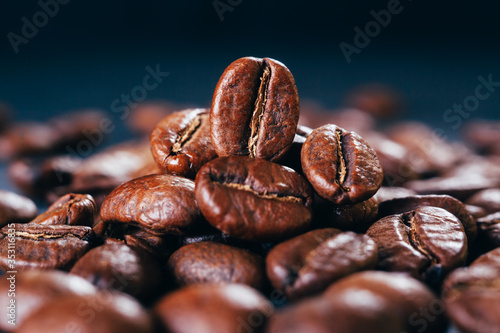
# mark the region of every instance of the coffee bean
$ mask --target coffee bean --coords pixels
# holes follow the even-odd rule
[[[391,215],[378,220],[368,229],[367,234],[373,238],[377,244],[379,252],[378,268],[389,271],[400,272],[405,272],[416,278],[427,282],[432,285],[440,282],[444,276],[455,268],[464,265],[467,257],[467,241],[463,226],[459,219],[444,209],[435,207],[420,207],[413,211],[401,214]]]
[[[494,249],[500,246],[500,211],[495,213],[482,217],[477,220],[478,230],[478,243],[482,245],[489,250]]]
[[[307,138],[307,137],[313,130],[309,128],[304,126],[299,125],[292,144],[287,154],[279,162],[279,164],[289,167],[293,169],[301,174],[303,174],[301,162],[300,157],[301,151],[303,144]]]
[[[497,332],[500,325],[500,294],[498,290],[500,283],[500,249],[498,248],[480,257],[473,262],[468,269],[458,269],[451,273],[444,283],[443,286],[442,298],[446,306],[446,311],[455,326],[464,332]]]
[[[369,236],[356,234],[352,232],[341,232],[339,229],[318,229],[301,235],[279,244],[271,250],[266,260],[267,274],[274,287],[282,291],[290,300],[314,294],[323,291],[331,283],[341,278],[361,270],[373,269],[377,263],[377,247],[375,243]]]
[[[293,141],[299,117],[299,99],[297,89],[292,74],[281,62],[268,58],[263,59],[247,57],[235,61],[227,67],[219,80],[214,93],[210,115],[212,144],[219,156],[243,155],[275,161],[282,157],[290,147]]]
[[[496,121],[488,120],[489,121],[481,120],[474,120],[465,124],[463,133],[466,141],[471,144],[481,153],[492,153],[500,140],[500,122]]]
[[[95,235],[90,227],[82,226],[56,225],[20,224],[15,224],[6,226],[0,230],[0,270],[4,271],[8,271],[12,270],[12,261],[9,260],[9,250],[15,250],[15,262],[14,269],[21,270],[36,268],[49,269],[60,269],[67,270],[73,265],[75,261],[86,253],[95,244]]]
[[[336,205],[335,203],[325,200],[316,200],[315,211],[315,216],[313,222],[314,227],[332,227],[344,230],[348,230],[360,232],[365,232],[377,218],[378,208],[378,204],[373,197],[371,198],[356,204],[346,205]]]
[[[166,101],[147,101],[138,104],[130,109],[130,115],[125,120],[127,125],[133,132],[143,136],[149,136],[157,124],[167,116],[180,109],[182,106]]]
[[[154,333],[153,319],[138,302],[129,296],[119,293],[106,292],[90,295],[68,296],[58,298],[46,303],[42,306],[34,313],[30,315],[16,331],[22,333],[42,333],[65,332],[71,331],[85,333],[99,332],[116,333]]]
[[[150,137],[151,151],[156,162],[161,171],[165,173],[194,178],[201,166],[217,156],[215,151],[211,143],[209,111],[206,109],[188,109],[168,116],[157,124]]]
[[[205,284],[203,285],[194,285],[182,288],[166,296],[158,302],[154,309],[165,330],[172,333],[217,332],[259,332],[264,326],[268,318],[273,312],[273,307],[271,303],[254,289],[242,284]]]
[[[468,204],[475,205],[481,207],[485,210],[487,214],[495,213],[500,211],[500,188],[493,188],[478,192],[471,197],[465,202]]]
[[[4,309],[8,309],[12,299],[15,299],[15,320],[16,326],[12,327],[7,320],[0,320],[0,330],[3,332],[9,332],[22,324],[26,318],[53,299],[68,295],[72,296],[85,295],[91,295],[97,293],[97,289],[93,285],[81,278],[62,271],[54,270],[35,270],[19,272],[15,275],[15,281],[6,278],[13,275],[0,277],[0,306]],[[13,292],[16,298],[11,298]],[[14,291],[12,284],[16,287]]]
[[[141,249],[128,246],[124,244],[116,243],[110,244],[100,246],[89,251],[77,261],[71,270],[70,273],[81,277],[103,290],[116,290],[124,292],[142,301],[148,301],[155,297],[162,289],[162,275],[159,263],[153,256]]]
[[[311,209],[313,201],[312,189],[305,179],[292,169],[261,159],[255,159],[243,156],[217,158],[204,165],[197,174],[195,193],[198,204],[204,216],[212,226],[231,236],[244,239],[258,241],[272,241],[292,236],[306,230],[312,219]]]
[[[75,225],[92,226],[94,221],[94,217],[96,210],[96,205],[94,199],[89,195],[69,193],[62,197],[49,207],[46,212],[38,216],[30,222],[33,224],[50,225]]]
[[[173,234],[182,235],[201,222],[201,214],[194,196],[194,182],[186,178],[170,175],[151,175],[135,179],[125,183],[116,188],[105,200],[101,209],[101,218],[106,222],[122,223],[138,227],[150,233],[157,235]]]
[[[396,187],[382,186],[376,193],[373,197],[378,203],[379,203],[393,199],[406,197],[409,196],[417,195],[418,194],[414,191],[403,187]]]
[[[38,210],[35,204],[32,200],[28,198],[9,191],[0,190],[0,229],[10,223],[21,223],[28,222],[34,218],[35,218]]]
[[[172,254],[168,262],[168,266],[173,273],[177,284],[181,286],[195,284],[218,283],[239,283],[246,284],[257,289],[262,287],[264,278],[263,259],[259,256],[242,249],[218,243],[205,241],[191,244],[182,247]]]
[[[467,235],[469,245],[472,245],[477,235],[477,225],[475,220],[469,213],[463,203],[456,199],[448,195],[414,195],[401,198],[397,198],[379,203],[379,219],[386,216],[412,211],[423,206],[430,206],[443,208],[457,217],[461,222]]]
[[[383,178],[381,166],[373,149],[358,135],[354,132],[349,132],[334,125],[325,125],[314,130],[303,145],[301,153],[302,168],[307,178],[320,196],[337,204],[354,204],[372,197],[381,185]]]

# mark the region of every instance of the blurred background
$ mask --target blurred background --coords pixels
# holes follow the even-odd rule
[[[0,101],[9,106],[13,121],[41,121],[75,110],[94,108],[106,111],[116,128],[102,147],[130,138],[123,115],[125,108],[143,100],[166,100],[176,106],[209,106],[215,86],[223,70],[234,60],[243,56],[272,57],[286,64],[295,77],[303,107],[328,111],[352,104],[352,94],[361,86],[375,83],[398,100],[398,113],[390,111],[383,121],[390,122],[394,119],[417,119],[442,129],[452,138],[457,138],[462,120],[476,118],[499,119],[500,87],[490,86],[491,94],[473,104],[477,86],[488,81],[500,82],[500,29],[498,25],[499,6],[489,1],[460,2],[410,1],[323,1],[203,0],[179,1],[153,0],[134,1],[25,0],[4,2],[0,14]],[[451,113],[453,105],[470,102],[473,112]],[[0,165],[0,188],[11,188],[5,176],[5,164]],[[151,81],[150,89],[144,89],[144,78],[152,72],[157,72],[157,81]]]

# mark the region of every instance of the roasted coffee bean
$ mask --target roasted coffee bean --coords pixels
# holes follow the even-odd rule
[[[479,244],[485,246],[488,250],[500,247],[500,211],[477,219],[478,231],[478,236]]]
[[[28,222],[34,218],[35,218],[38,210],[35,204],[32,200],[28,198],[9,191],[0,190],[0,229],[10,223],[21,223]]]
[[[68,296],[58,298],[46,303],[35,312],[30,315],[16,331],[20,333],[44,333],[65,332],[94,333],[98,332],[115,333],[154,333],[154,327],[152,318],[138,302],[129,296],[119,293],[113,293],[108,292],[90,295]]]
[[[380,84],[368,84],[357,87],[348,93],[343,104],[366,112],[378,118],[385,118],[397,116],[403,109],[404,103],[402,96],[392,88],[388,86]]]
[[[93,249],[88,252],[76,262],[70,272],[83,278],[101,289],[108,290],[116,290],[124,292],[142,301],[147,301],[157,296],[162,289],[162,274],[159,263],[152,255],[141,249],[118,243],[108,243]]]
[[[495,147],[500,141],[500,121],[484,120],[475,120],[467,123],[464,128],[464,136],[466,141],[474,146],[479,152],[484,153],[490,153],[494,151]]]
[[[456,216],[461,221],[467,236],[469,246],[473,243],[477,235],[477,225],[475,219],[471,216],[462,202],[448,195],[416,195],[406,197],[393,199],[379,203],[379,219],[386,216],[408,212],[412,211],[420,207],[425,206],[439,207],[444,209]]]
[[[271,303],[255,290],[245,285],[239,284],[205,284],[185,287],[166,296],[156,304],[154,311],[162,323],[165,330],[172,333],[185,333],[202,332],[207,333],[230,332],[259,332],[264,326],[268,318],[274,311]]]
[[[334,125],[325,125],[314,130],[303,145],[301,153],[301,159],[303,171],[309,181],[320,196],[337,204],[354,204],[368,199],[376,192],[381,185],[383,178],[383,173],[378,159],[372,148],[358,135],[354,132],[349,132]]]
[[[242,155],[276,161],[286,153],[292,144],[298,123],[300,109],[298,93],[292,74],[283,64],[275,60],[267,58],[262,59],[250,57],[245,57],[235,61],[227,67],[219,80],[214,93],[210,115],[212,143],[218,156]]]
[[[495,213],[500,211],[500,188],[494,188],[490,189],[484,190],[475,194],[466,201],[467,204],[475,205],[481,207],[485,210],[487,214]]]
[[[376,315],[383,313],[385,318],[392,318],[409,333],[433,332],[438,333],[444,332],[446,328],[446,322],[444,314],[444,307],[438,298],[422,283],[404,274],[372,271],[366,271],[351,275],[331,285],[323,295],[324,298],[335,300],[340,297],[346,307],[352,312],[369,310],[368,314],[373,311],[373,315],[367,318],[380,318]],[[354,333],[363,331],[350,331]],[[426,315],[432,313],[432,317]],[[403,332],[399,330],[395,332]]]
[[[468,269],[463,268],[455,270],[445,281],[443,287],[442,297],[446,307],[446,312],[454,324],[462,332],[473,333],[482,333],[499,332],[500,326],[500,295],[499,291],[500,283],[500,248],[489,252],[475,260]]]
[[[356,234],[352,232],[343,232],[337,229],[318,229],[301,235],[279,244],[271,250],[266,259],[266,266],[267,274],[273,286],[282,291],[290,300],[311,295],[322,291],[334,281],[358,271],[376,268],[378,256],[377,245],[369,236]]]
[[[127,142],[112,146],[90,157],[85,159],[75,171],[71,185],[70,190],[77,193],[89,193],[93,195],[96,200],[95,192],[104,192],[107,194],[113,189],[121,184],[134,178],[135,174],[144,167],[154,164],[149,145],[147,140],[136,142]]]
[[[106,222],[124,223],[132,226],[136,226],[148,232],[156,235],[173,234],[181,235],[193,228],[201,222],[201,214],[194,196],[194,189],[195,185],[193,181],[185,178],[171,175],[151,175],[135,179],[125,183],[116,188],[105,200],[101,209],[101,218]]]
[[[96,205],[94,200],[91,195],[69,193],[63,196],[48,208],[46,212],[38,216],[30,222],[33,224],[50,225],[74,225],[93,226],[94,220],[94,216],[96,212]]]
[[[184,246],[172,254],[168,262],[168,266],[179,286],[195,284],[218,283],[239,283],[246,284],[257,289],[262,287],[264,279],[263,259],[257,255],[245,250],[219,243],[203,241]]]
[[[409,196],[417,195],[418,194],[414,191],[403,187],[394,187],[382,186],[376,193],[376,194],[372,197],[379,203],[393,199],[406,197]]]
[[[378,212],[378,204],[373,197],[369,199],[352,205],[337,205],[332,202],[325,200],[316,200],[315,209],[315,216],[313,222],[314,227],[332,227],[344,230],[348,230],[361,232],[365,232],[374,221],[376,220]]]
[[[91,295],[97,293],[97,289],[93,285],[79,277],[57,270],[30,270],[16,273],[13,280],[11,275],[0,277],[0,306],[4,309],[8,309],[14,298],[15,300],[12,316],[7,316],[8,320],[4,319],[0,321],[0,330],[3,332],[9,332],[14,330],[24,322],[24,320],[50,300],[67,295]],[[8,323],[12,318],[16,325],[14,326]],[[12,299],[12,293],[16,295]],[[15,289],[11,288],[14,284]]]
[[[500,186],[500,177],[498,180],[494,180],[481,176],[470,175],[466,177],[461,176],[447,177],[438,177],[421,180],[410,181],[404,184],[405,187],[422,195],[430,194],[447,195],[454,197],[459,200],[464,201],[472,195],[477,192],[487,189]]]
[[[22,224],[9,224],[0,230],[0,270],[6,272],[14,269],[19,271],[27,269],[37,268],[48,269],[61,269],[65,270],[70,269],[74,262],[89,250],[95,244],[95,235],[90,227],[82,226],[54,225]],[[10,251],[15,251],[15,263],[9,257]]]
[[[379,253],[378,268],[389,271],[400,272],[405,272],[416,278],[433,285],[440,282],[444,276],[455,268],[464,265],[467,257],[467,238],[462,224],[459,219],[449,212],[441,208],[435,207],[420,207],[413,211],[384,217],[376,222],[368,229],[367,234],[373,238],[377,244]]]
[[[197,174],[195,193],[198,204],[204,216],[212,226],[231,236],[244,239],[258,241],[271,241],[288,237],[295,235],[307,229],[311,221],[312,215],[311,209],[313,202],[313,195],[311,187],[305,179],[292,169],[261,159],[255,159],[243,156],[217,158],[204,165]]]
[[[123,237],[127,245],[134,247],[140,248],[159,258],[167,258],[177,247],[175,242],[174,235],[156,235],[146,231],[139,228],[126,228],[128,229],[126,233]]]
[[[150,141],[152,154],[160,170],[164,173],[194,178],[201,166],[217,156],[211,142],[210,133],[210,115],[208,109],[188,109],[168,116],[159,123],[151,133]]]
[[[476,220],[487,215],[485,210],[481,207],[478,206],[465,204],[465,207],[468,213]]]

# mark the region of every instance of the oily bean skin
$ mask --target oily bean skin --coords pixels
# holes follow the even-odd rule
[[[6,226],[0,230],[0,270],[5,271],[11,270],[8,254],[9,244],[14,237],[16,251],[15,262],[15,269],[22,270],[37,268],[48,269],[61,269],[65,270],[71,268],[75,261],[88,251],[95,244],[95,235],[90,227],[82,226],[52,225],[22,224],[15,224]],[[9,234],[16,235],[10,238]]]
[[[478,226],[478,242],[484,246],[488,249],[494,249],[500,247],[500,211],[492,214],[482,217],[477,220]]]
[[[442,298],[446,306],[446,312],[453,323],[461,332],[472,333],[482,333],[499,332],[500,322],[500,293],[497,291],[500,286],[500,247],[483,255],[477,259],[467,268],[458,269],[451,273],[445,281],[443,285]]]
[[[96,206],[94,199],[90,195],[80,194],[74,194],[70,193],[62,197],[49,207],[47,211],[34,219],[31,223],[45,225],[77,225],[92,226],[94,221],[94,217]]]
[[[204,165],[197,174],[195,194],[199,206],[204,216],[212,226],[233,237],[257,241],[271,241],[292,236],[305,230],[309,226],[312,217],[311,209],[313,201],[312,189],[305,179],[293,170],[262,159],[255,159],[243,156],[217,158]]]
[[[235,61],[227,67],[219,80],[214,93],[210,116],[212,144],[219,156],[243,155],[275,161],[284,155],[290,147],[293,141],[299,118],[299,99],[297,89],[292,74],[283,64],[275,60],[267,58],[262,59],[250,57],[246,57]]]
[[[212,242],[200,242],[184,246],[172,254],[168,262],[168,265],[174,276],[177,284],[181,286],[194,284],[217,283],[239,283],[246,284],[257,289],[262,287],[264,275],[262,258],[245,250],[223,244]]]
[[[314,294],[323,290],[334,281],[358,271],[375,268],[378,257],[377,245],[368,235],[359,235],[352,232],[343,232],[337,229],[330,228],[328,229],[318,229],[293,238],[278,245],[272,249],[266,260],[267,275],[275,288],[282,290],[289,299],[294,299]]]
[[[100,289],[111,290],[115,289],[126,293],[142,301],[146,301],[157,295],[161,288],[161,272],[159,263],[148,253],[143,250],[118,243],[111,243],[100,246],[89,251],[75,263],[70,273],[81,277],[100,288]]]
[[[172,234],[182,235],[200,221],[201,214],[194,198],[194,182],[186,178],[170,175],[149,175],[129,181],[116,188],[105,200],[101,209],[101,217],[104,222],[112,222],[123,223],[139,227],[151,233],[159,235]]]
[[[441,208],[424,206],[413,211],[401,214],[391,215],[377,221],[368,229],[367,234],[373,238],[378,245],[379,255],[378,267],[383,270],[405,272],[416,278],[431,284],[439,283],[445,275],[457,267],[464,265],[467,257],[467,239],[461,222],[452,214]]]
[[[35,218],[38,210],[35,204],[32,200],[28,198],[9,191],[0,190],[0,228],[8,224],[13,223],[22,223],[27,222]]]
[[[372,148],[358,135],[354,132],[349,132],[335,125],[325,125],[314,130],[303,145],[301,152],[301,160],[303,172],[315,190],[320,196],[337,204],[354,204],[365,200],[373,196],[383,182],[383,173],[378,159]]]
[[[193,178],[201,167],[204,164],[217,156],[211,142],[209,112],[207,109],[190,109],[178,112],[164,118],[161,122],[157,124],[150,137],[151,149],[154,158],[158,166],[163,173],[171,174]]]
[[[273,313],[274,309],[270,302],[254,289],[242,284],[205,284],[187,286],[167,295],[155,305],[154,311],[162,324],[165,332],[176,333],[186,333],[201,332],[205,333],[238,332],[245,332],[245,325],[249,326],[251,332],[260,332],[260,328],[265,325],[265,320]],[[250,325],[255,322],[246,322],[255,317],[261,319],[254,331]]]
[[[24,320],[50,300],[68,295],[78,296],[79,295],[91,295],[97,293],[97,289],[93,285],[81,278],[68,273],[57,270],[35,270],[19,272],[16,277],[15,282],[16,318],[16,326],[20,326]],[[10,301],[9,292],[11,281],[6,279],[6,275],[0,278],[0,306],[5,309],[9,306]],[[7,320],[0,320],[0,331],[4,332],[8,332],[13,329],[12,325],[8,324]]]
[[[398,214],[414,210],[422,206],[430,206],[443,208],[457,217],[462,222],[465,232],[466,232],[469,245],[473,243],[477,235],[477,225],[475,220],[469,213],[463,203],[453,197],[446,195],[414,195],[401,198],[397,198],[380,203],[379,208],[379,219],[386,216],[391,215]]]

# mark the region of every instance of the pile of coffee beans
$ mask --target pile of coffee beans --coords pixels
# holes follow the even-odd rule
[[[189,108],[174,112],[174,105],[149,102],[134,109],[129,124],[133,131],[148,137],[115,145],[90,155],[85,148],[109,135],[110,121],[101,111],[87,110],[38,123],[0,123],[0,159],[8,161],[9,178],[26,196],[0,190],[0,305],[4,312],[0,321],[1,332],[218,333],[249,332],[272,333],[345,333],[500,332],[500,122],[472,121],[463,127],[463,142],[449,142],[439,131],[419,122],[397,122],[380,129],[378,122],[395,116],[403,104],[391,89],[367,86],[349,95],[345,109],[330,113],[307,101],[301,107],[294,78],[287,67],[275,59],[246,57],[236,60],[227,67],[216,86],[211,108]],[[49,203],[49,208],[40,214],[33,200]]]

